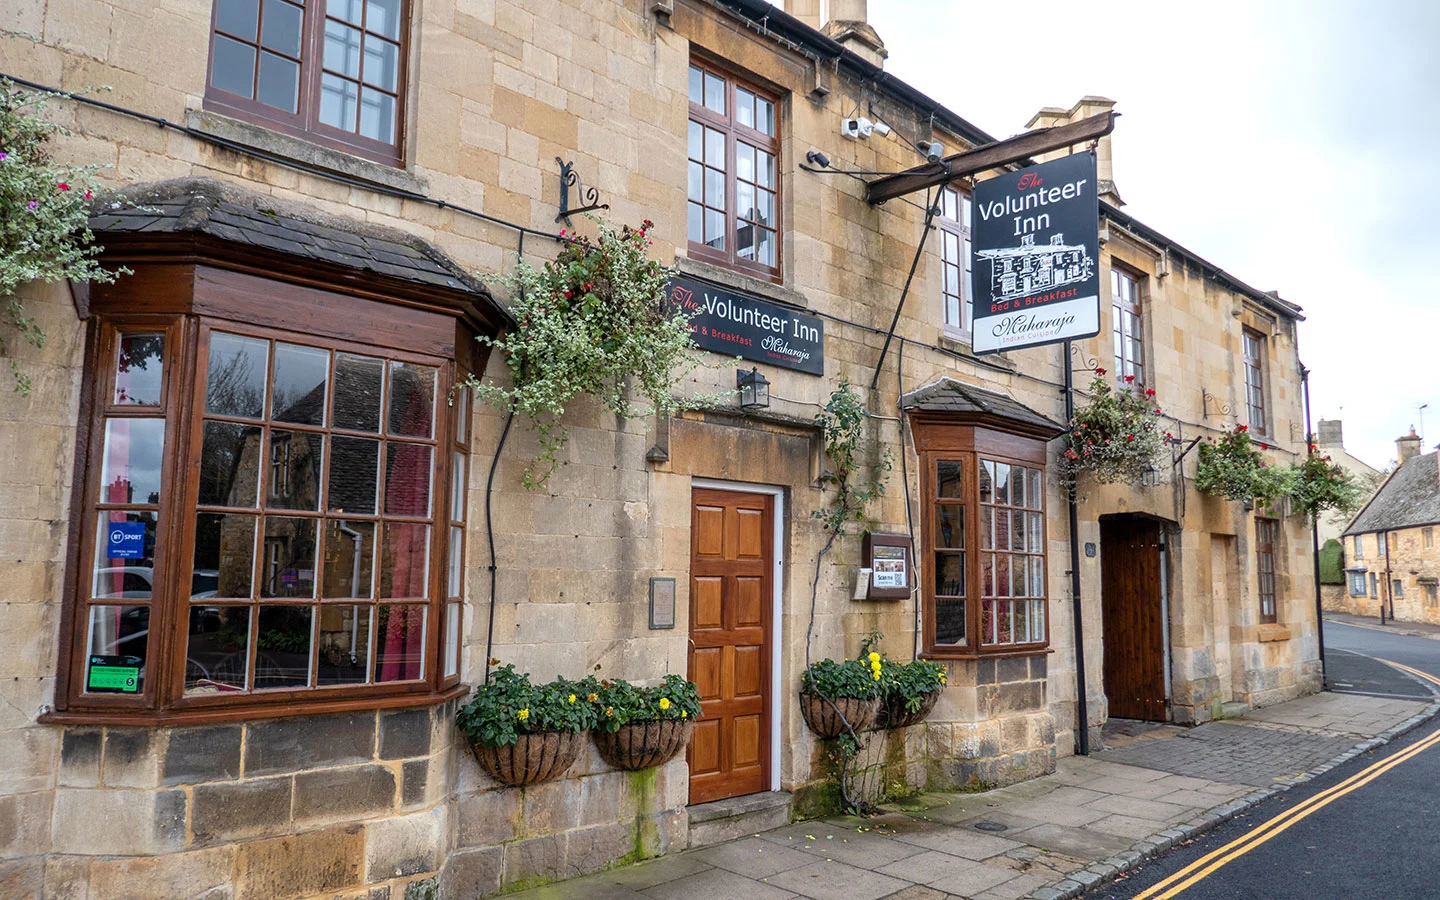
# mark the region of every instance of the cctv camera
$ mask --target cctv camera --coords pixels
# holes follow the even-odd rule
[[[874,127],[874,123],[867,118],[861,117],[858,121],[859,135],[864,138],[868,138],[873,133]]]
[[[807,162],[820,168],[828,168],[830,164],[829,158],[822,152],[818,150],[813,149],[807,152],[806,157]]]
[[[926,155],[927,162],[931,164],[937,164],[942,160],[944,151],[943,145],[937,141],[925,141],[921,140],[916,145],[918,150]]]
[[[853,140],[858,138],[860,134],[860,129],[859,120],[852,118],[847,118],[841,121],[840,132],[843,137]]]
[[[891,127],[887,124],[880,121],[874,122],[874,131],[883,137],[890,135]]]

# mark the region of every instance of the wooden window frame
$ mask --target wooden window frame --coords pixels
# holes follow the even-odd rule
[[[258,46],[259,36],[254,41],[220,31],[218,27],[218,0],[212,1],[203,107],[277,131],[388,166],[403,167],[408,102],[413,1],[401,0],[398,37],[399,51],[395,96],[396,114],[394,143],[388,143],[321,123],[319,118],[325,27],[328,0],[305,0],[301,32],[299,90],[296,113],[291,113],[257,100],[213,86],[216,35],[220,34],[251,46]],[[390,92],[359,80],[355,83],[386,93]],[[360,100],[357,92],[357,124],[360,113]]]
[[[1278,620],[1276,580],[1280,577],[1276,564],[1279,557],[1276,546],[1280,541],[1280,524],[1279,519],[1256,517],[1257,593],[1260,624],[1275,624]]]
[[[1148,362],[1145,345],[1144,305],[1141,288],[1143,277],[1112,263],[1110,280],[1112,299],[1112,336],[1114,363],[1114,378],[1121,388],[1138,391],[1144,391],[1148,383],[1146,375]],[[1131,296],[1123,296],[1123,288],[1128,284],[1132,289]],[[1130,334],[1126,335],[1123,328],[1130,324]],[[1126,382],[1125,377],[1135,375],[1133,382]]]
[[[943,331],[949,336],[968,343],[972,340],[973,314],[971,309],[972,289],[970,276],[972,228],[967,222],[973,214],[970,191],[953,185],[943,188],[940,200],[941,215],[935,219],[941,231],[939,254],[941,265],[940,281]],[[950,269],[958,269],[959,294],[948,292],[945,277]],[[959,259],[949,259],[948,236],[953,236]],[[959,322],[952,322],[949,317],[952,299],[958,304]],[[946,215],[952,195],[956,217]]]
[[[1262,333],[1246,327],[1242,332],[1242,364],[1244,368],[1244,383],[1246,395],[1247,423],[1254,434],[1264,436],[1270,434],[1269,409],[1266,397],[1267,380],[1266,359],[1268,352],[1268,341]],[[1255,355],[1250,354],[1252,345],[1255,349]]]
[[[150,264],[144,254],[121,257],[136,273],[92,293],[81,397],[59,661],[55,710],[41,717],[46,722],[104,724],[180,724],[433,705],[463,694],[459,664],[452,675],[445,667],[448,554],[448,525],[452,520],[449,448],[460,449],[453,410],[445,398],[464,372],[482,370],[488,355],[475,349],[474,335],[493,326],[448,296],[379,278],[347,287],[344,296],[322,286],[335,283],[313,265],[297,264],[292,272],[259,251],[244,254],[237,269],[163,259]],[[431,471],[430,559],[423,598],[414,598],[427,609],[422,676],[400,681],[184,695],[195,520],[200,477],[199,448],[204,429],[205,329],[436,367],[437,378],[431,438],[417,440],[435,448]],[[125,599],[121,606],[150,605],[143,690],[135,695],[84,692],[94,548],[106,416],[163,417],[165,439],[153,560],[153,591],[149,600]],[[160,407],[112,405],[117,339],[122,331],[166,333]],[[318,610],[327,602],[317,581],[314,597],[290,600]],[[259,584],[252,584],[249,606],[252,610],[277,599],[259,597]],[[261,448],[258,493],[269,470],[268,450]],[[251,613],[249,657],[254,655],[256,621]],[[390,598],[371,596],[360,603],[374,607]],[[370,652],[366,663],[373,674],[379,653]],[[263,547],[257,534],[256,567],[263,561]],[[323,508],[308,517],[323,520],[332,515]],[[380,629],[372,624],[373,642],[384,639]],[[377,440],[390,439],[383,421]],[[380,506],[374,521],[390,519]],[[281,422],[284,429],[316,430]],[[95,605],[118,605],[106,597]],[[333,372],[326,393],[333,397]],[[313,669],[319,640],[313,640]],[[323,565],[318,546],[316,568]]]
[[[1048,652],[1051,626],[1048,561],[1048,501],[1043,492],[1040,509],[1028,508],[1042,517],[1041,557],[1044,574],[1044,597],[1012,598],[1043,601],[1045,610],[1044,639],[1025,643],[985,644],[981,634],[983,606],[981,561],[983,552],[980,531],[979,471],[985,460],[1039,470],[1042,486],[1045,482],[1046,460],[1044,439],[998,431],[983,426],[952,423],[942,414],[919,414],[912,416],[921,468],[921,512],[920,551],[915,554],[920,572],[923,639],[922,657],[937,659],[967,659],[1033,655]],[[936,608],[934,550],[938,543],[935,533],[936,463],[942,460],[960,460],[965,474],[961,504],[965,509],[964,535],[966,602],[966,643],[936,645]]]
[[[783,283],[784,258],[784,186],[781,138],[783,114],[780,93],[762,86],[717,61],[692,54],[688,64],[724,81],[726,113],[722,115],[699,103],[689,102],[687,124],[692,121],[725,134],[725,251],[719,251],[702,242],[689,240],[687,223],[687,253],[692,258],[730,269],[775,283]],[[737,142],[741,140],[774,156],[775,169],[774,184],[775,203],[774,220],[775,266],[767,266],[738,256]],[[774,135],[767,135],[736,120],[736,92],[739,87],[774,104]]]

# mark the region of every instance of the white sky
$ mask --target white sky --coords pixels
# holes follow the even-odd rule
[[[1312,369],[1313,419],[1343,417],[1347,450],[1375,466],[1384,466],[1395,457],[1394,439],[1421,422],[1416,407],[1425,402],[1426,449],[1440,441],[1440,234],[1440,3],[1435,0],[1312,0],[1306,3],[1211,0],[1181,4],[1114,0],[1101,4],[1056,0],[1003,4],[958,0],[869,0],[869,18],[891,52],[886,68],[998,138],[1017,133],[1041,106],[1069,107],[1085,93],[1114,98],[1121,116],[1113,137],[1116,182],[1129,213],[1260,290],[1274,290],[1305,309],[1299,337],[1302,360]]]

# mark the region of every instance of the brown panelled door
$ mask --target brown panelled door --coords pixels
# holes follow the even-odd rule
[[[1142,519],[1101,519],[1101,570],[1104,653],[1104,685],[1111,717],[1165,722],[1166,718],[1161,580],[1161,534],[1159,522]]]
[[[769,692],[774,497],[698,488],[693,492],[690,591],[689,677],[698,684],[703,707],[688,754],[691,804],[764,791],[769,788],[770,702]]]

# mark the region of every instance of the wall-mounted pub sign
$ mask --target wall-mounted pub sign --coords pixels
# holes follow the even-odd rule
[[[979,182],[973,190],[973,351],[989,353],[1039,346],[1099,334],[1099,290],[1098,197],[1094,154],[1079,153]]]
[[[817,375],[824,374],[824,333],[822,320],[807,313],[684,276],[671,277],[667,291],[673,303],[693,313],[690,326],[694,343],[702,349]]]

